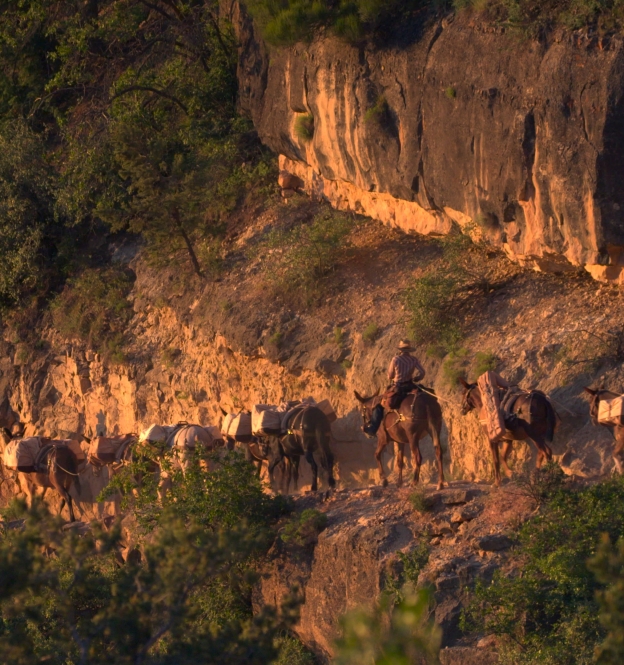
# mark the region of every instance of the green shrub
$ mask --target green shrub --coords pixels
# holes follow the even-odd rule
[[[367,325],[362,334],[362,337],[366,343],[373,343],[378,337],[380,333],[380,330],[377,324],[372,322]]]
[[[364,663],[385,664],[395,663],[400,664],[424,663],[431,665],[439,662],[438,657],[440,645],[441,631],[431,619],[431,596],[427,590],[417,590],[407,584],[401,601],[396,605],[392,596],[386,595],[371,609],[358,609],[350,612],[341,620],[342,636],[337,642],[336,647],[335,665],[363,665]]]
[[[355,42],[368,35],[377,36],[391,30],[399,20],[422,8],[423,3],[419,0],[340,0],[336,2],[328,0],[249,0],[246,5],[261,27],[264,38],[271,44],[278,46],[290,45],[300,41],[310,41],[319,28],[328,27],[340,37],[350,42]],[[432,9],[437,9],[437,2],[431,2]]]
[[[597,648],[595,662],[599,665],[615,665],[624,662],[624,538],[620,538],[615,547],[605,534],[596,554],[589,562],[589,567],[595,574],[600,582],[605,588],[597,594],[600,607],[600,620],[603,627],[607,632],[606,638]]]
[[[299,514],[293,517],[291,521],[285,525],[281,532],[280,537],[283,542],[287,544],[292,544],[301,547],[307,547],[313,545],[317,542],[318,536],[327,526],[328,519],[326,514],[314,509],[305,509]]]
[[[480,376],[484,373],[491,370],[495,370],[499,363],[499,359],[494,353],[487,351],[480,351],[475,354],[474,365],[474,372],[476,376]]]
[[[271,665],[315,665],[315,660],[313,656],[296,637],[289,635],[285,635],[277,640],[277,645],[279,652],[277,659]]]
[[[310,114],[298,115],[295,122],[295,133],[298,138],[305,142],[309,142],[313,139],[314,133],[314,117]]]
[[[121,353],[124,335],[133,313],[128,297],[133,285],[133,277],[125,270],[114,266],[109,268],[93,269],[86,269],[77,277],[69,280],[62,292],[52,301],[51,306],[53,325],[62,335],[83,340],[94,350],[109,356],[115,353]]]
[[[517,552],[522,568],[522,575],[496,574],[491,584],[481,583],[477,586],[472,604],[463,619],[464,628],[501,636],[505,647],[505,663],[562,665],[594,663],[594,648],[604,639],[605,633],[599,622],[599,607],[595,594],[605,586],[587,567],[587,560],[596,553],[602,533],[606,533],[612,543],[624,536],[624,480],[617,478],[575,491],[554,488],[540,513],[522,527],[519,534],[520,545]]]
[[[468,355],[468,350],[463,347],[459,349],[450,351],[444,361],[442,367],[442,373],[445,383],[450,387],[455,387],[458,383],[460,378],[466,378],[466,363]]]
[[[273,345],[279,349],[282,345],[284,340],[284,334],[280,331],[276,331],[268,337],[268,342]]]
[[[450,99],[455,99],[456,97],[456,90],[454,87],[450,86],[446,88],[445,93],[446,97]]]
[[[461,337],[461,327],[453,306],[459,283],[457,279],[451,276],[440,276],[432,274],[414,280],[405,292],[403,298],[408,317],[408,325],[415,339],[421,343],[434,343],[446,348],[453,348]]]
[[[336,345],[341,346],[344,344],[346,337],[346,332],[340,326],[335,326],[333,333],[333,341]]]
[[[366,111],[364,119],[367,124],[372,124],[383,125],[387,122],[390,112],[389,104],[384,96],[379,96],[374,105]]]
[[[275,295],[284,298],[290,305],[303,307],[313,305],[323,294],[326,279],[339,262],[345,258],[345,248],[349,246],[348,238],[354,227],[354,218],[346,214],[332,211],[318,215],[309,223],[302,224],[289,229],[279,229],[272,231],[257,249],[258,255],[267,256],[264,260],[263,267],[264,278]]]
[[[421,490],[413,490],[410,494],[408,499],[413,509],[421,514],[429,512],[433,509],[434,503],[432,497],[427,497],[425,493]]]

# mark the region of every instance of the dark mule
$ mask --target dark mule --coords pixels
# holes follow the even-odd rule
[[[514,441],[532,441],[537,449],[536,469],[540,468],[544,461],[552,461],[552,451],[547,443],[552,443],[557,423],[558,417],[547,396],[540,391],[520,391],[511,409],[511,413],[516,415],[517,419],[511,430],[507,430],[501,441],[504,445],[501,458],[499,450],[499,442],[494,443],[490,442],[490,446],[494,465],[495,483],[497,487],[501,484],[500,466],[501,461],[507,478],[512,478],[512,473],[507,461]],[[462,404],[462,414],[465,415],[474,409],[478,412],[480,423],[485,426],[486,418],[483,407],[481,392],[476,383],[470,385],[463,379],[459,379],[464,388]]]
[[[603,389],[593,390],[585,386],[584,390],[593,397],[590,403],[590,416],[593,424],[607,427],[611,432],[615,441],[615,446],[612,454],[618,474],[624,474],[624,426],[618,425],[609,425],[598,422],[598,413],[600,401],[604,399],[614,399],[622,395]]]
[[[418,389],[418,392],[409,394],[402,402],[398,409],[386,411],[382,424],[377,433],[377,448],[375,454],[383,486],[388,484],[381,460],[381,455],[386,446],[393,442],[397,443],[399,451],[397,485],[401,487],[403,480],[404,454],[406,444],[410,445],[414,464],[413,485],[419,482],[422,457],[419,446],[420,440],[429,435],[433,442],[438,470],[438,489],[442,489],[444,485],[443,456],[440,440],[440,435],[442,424],[442,412],[438,400],[430,394]],[[360,402],[364,428],[370,423],[373,409],[382,401],[382,396],[361,397],[356,390],[355,397]]]
[[[311,490],[316,492],[318,488],[318,466],[314,457],[315,452],[320,452],[322,465],[328,475],[328,483],[330,488],[335,488],[335,480],[333,474],[333,454],[330,448],[331,426],[327,417],[317,406],[307,406],[295,412],[288,422],[288,433],[281,437],[270,437],[269,468],[269,475],[272,480],[274,471],[279,462],[287,461],[285,479],[287,493],[290,483],[291,477],[294,477],[294,485],[297,490],[299,463],[301,456],[305,457],[311,468],[313,476]]]
[[[56,490],[61,497],[60,514],[67,503],[71,523],[76,521],[73,508],[73,500],[69,492],[71,486],[75,483],[80,493],[80,482],[78,472],[78,461],[71,449],[64,445],[54,445],[59,442],[51,440],[44,446],[38,460],[38,466],[42,471],[28,473],[22,472],[17,472],[17,484],[27,497],[28,504],[32,506],[32,500],[37,488],[43,488],[42,500],[48,488]],[[3,429],[3,441],[5,447],[11,437],[8,430]]]

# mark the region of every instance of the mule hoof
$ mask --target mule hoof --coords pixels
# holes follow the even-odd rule
[[[388,481],[389,480],[385,479],[382,482],[382,487],[387,487],[388,485]]]
[[[444,483],[440,483],[437,485],[437,489],[438,491],[444,489],[445,486]]]

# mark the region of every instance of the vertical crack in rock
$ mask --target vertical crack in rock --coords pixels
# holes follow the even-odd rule
[[[525,118],[524,125],[524,133],[522,145],[525,163],[526,177],[524,192],[521,201],[529,201],[535,197],[535,187],[533,177],[533,172],[535,163],[536,151],[536,125],[535,121],[534,110],[532,109]]]

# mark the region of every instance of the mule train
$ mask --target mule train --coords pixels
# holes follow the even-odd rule
[[[97,473],[104,467],[109,467],[112,473],[131,461],[144,460],[146,473],[159,473],[158,493],[161,498],[171,486],[170,468],[177,468],[185,473],[196,454],[207,455],[224,442],[217,427],[208,427],[182,422],[171,426],[152,425],[140,435],[132,434],[109,437],[98,436],[91,440],[83,437],[86,446],[76,439],[54,439],[43,437],[20,438],[24,429],[21,425],[9,427],[0,424],[2,455],[5,476],[12,473],[17,486],[30,503],[37,489],[42,489],[42,499],[49,488],[57,491],[61,498],[60,512],[67,505],[71,522],[75,521],[74,502],[70,490],[74,484],[80,493],[80,477],[89,466]],[[166,455],[170,460],[167,470],[161,467],[159,460]],[[142,480],[138,476],[137,485]]]
[[[37,490],[57,492],[61,499],[61,512],[67,504],[70,520],[75,522],[73,487],[80,493],[80,477],[88,467],[97,475],[106,466],[111,474],[133,461],[144,460],[143,472],[159,474],[158,492],[161,500],[172,484],[170,469],[178,469],[185,473],[197,455],[204,460],[219,447],[243,446],[248,460],[258,465],[258,474],[266,460],[271,487],[287,493],[292,485],[297,490],[301,457],[305,458],[312,472],[311,491],[318,489],[318,459],[326,474],[329,487],[335,487],[331,426],[337,417],[328,400],[317,403],[309,398],[303,401],[286,402],[279,406],[255,405],[252,410],[229,414],[222,410],[224,417],[220,428],[182,422],[175,425],[152,425],[140,434],[132,433],[109,437],[98,436],[91,440],[57,439],[35,436],[23,438],[24,428],[14,412],[0,407],[0,442],[5,478],[12,476],[18,491],[31,501]],[[443,421],[439,399],[432,389],[416,385],[397,400],[394,391],[365,397],[355,392],[363,423],[362,429],[368,432],[375,409],[382,408],[383,416],[378,429],[375,457],[383,486],[388,483],[382,463],[382,452],[391,443],[397,443],[397,485],[402,485],[405,447],[410,446],[413,463],[412,483],[419,483],[422,461],[420,443],[428,435],[433,442],[439,489],[445,485],[441,432]],[[496,486],[501,484],[500,465],[508,478],[512,476],[507,459],[515,441],[531,441],[537,449],[536,468],[552,458],[551,444],[559,418],[549,398],[541,391],[494,387],[500,402],[500,436],[491,437],[487,384],[462,381],[463,395],[460,409],[463,416],[475,410],[488,436]],[[624,473],[624,396],[604,389],[584,388],[591,395],[590,416],[593,423],[609,428],[615,441],[613,456],[618,473]],[[278,466],[281,470],[281,487],[277,488],[275,473]],[[166,455],[170,462],[164,466],[160,460]]]

